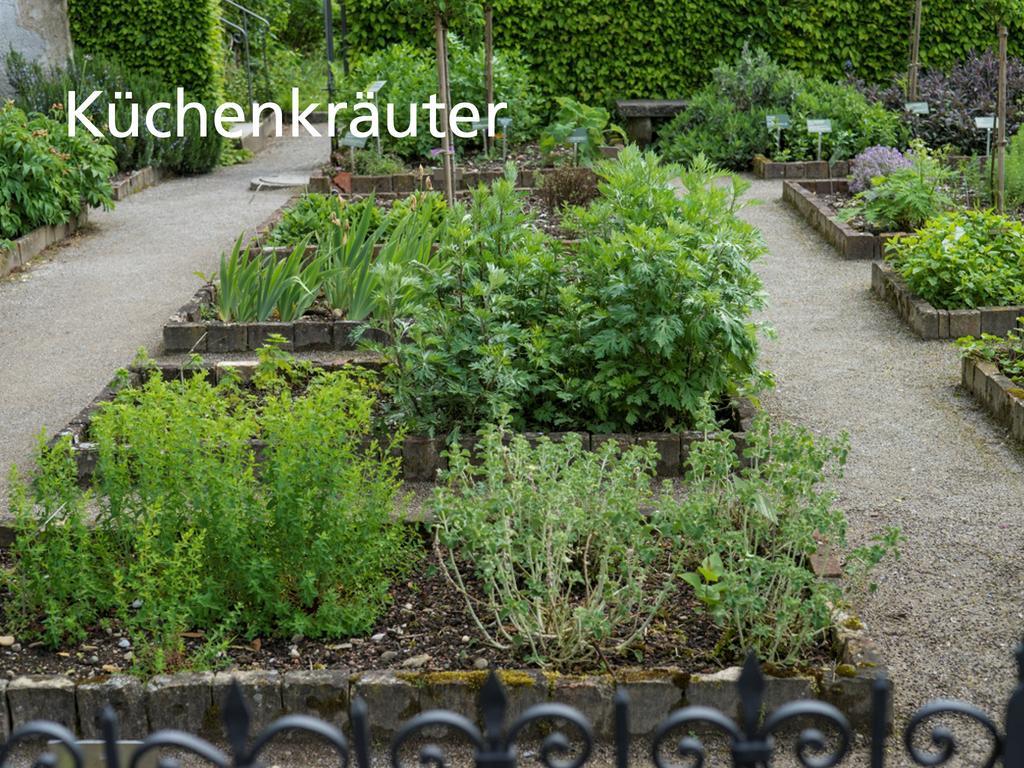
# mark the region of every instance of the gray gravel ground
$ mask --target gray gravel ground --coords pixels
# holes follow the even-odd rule
[[[748,195],[764,202],[745,211],[743,217],[760,228],[771,252],[758,266],[771,302],[765,318],[777,329],[778,339],[764,344],[763,365],[777,375],[777,389],[764,400],[768,410],[778,417],[797,421],[820,433],[850,432],[853,450],[840,494],[849,518],[851,543],[860,545],[889,526],[898,526],[906,538],[899,560],[884,565],[878,574],[879,591],[865,600],[859,609],[889,668],[894,685],[897,723],[932,697],[965,698],[1000,719],[1016,677],[1013,653],[1024,631],[1024,551],[1021,546],[1024,499],[1024,455],[959,386],[959,354],[950,342],[922,342],[870,291],[870,264],[840,260],[835,251],[781,201],[781,183],[758,181]]]
[[[249,192],[249,182],[254,176],[309,170],[325,162],[330,151],[325,139],[277,139],[252,161],[202,176],[172,179],[121,202],[112,212],[93,211],[89,230],[64,245],[55,247],[25,272],[0,281],[0,511],[7,508],[7,470],[14,461],[24,468],[33,456],[36,435],[43,426],[52,434],[64,426],[109,380],[116,369],[128,363],[141,345],[156,353],[164,321],[188,300],[200,282],[194,271],[212,272],[222,250],[229,248],[242,230],[254,228],[290,197],[291,190]]]

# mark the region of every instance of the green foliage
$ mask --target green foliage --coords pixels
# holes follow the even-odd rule
[[[496,46],[522,50],[541,90],[548,98],[568,94],[586,103],[610,105],[620,98],[680,98],[706,83],[715,65],[734,60],[747,40],[766,45],[774,58],[806,74],[839,80],[849,70],[866,81],[879,81],[907,69],[910,4],[905,0],[801,0],[747,0],[740,2],[713,0],[498,0],[494,3]],[[971,51],[991,48],[996,38],[992,17],[980,12],[976,3],[959,0],[930,0],[925,5],[922,45],[923,65],[933,68],[947,68]],[[433,28],[423,17],[387,0],[347,0],[352,41],[356,48],[367,52],[396,41],[431,46]],[[1011,20],[1011,50],[1018,55],[1024,51],[1024,14]]]
[[[9,102],[0,106],[0,239],[15,239],[41,226],[61,224],[76,216],[84,205],[113,207],[110,178],[116,171],[113,148],[83,133],[70,137],[64,124],[40,114],[28,115]]]
[[[1006,338],[984,333],[980,338],[968,337],[958,339],[956,343],[963,356],[995,363],[1001,372],[1019,386],[1024,386],[1024,325],[1010,331]]]
[[[606,134],[613,133],[625,142],[625,132],[618,126],[610,125],[610,113],[602,107],[592,107],[567,97],[556,98],[559,108],[553,122],[542,131],[540,139],[540,149],[547,154],[560,147],[570,147],[569,136],[579,129],[585,130],[588,138],[587,142],[578,146],[577,150],[583,158],[592,160],[600,156],[600,147],[607,143]]]
[[[284,258],[244,246],[241,235],[230,253],[221,256],[214,307],[219,319],[224,322],[264,322],[274,317],[283,322],[292,322],[303,314],[315,301],[327,271],[325,259],[320,253],[311,258],[306,257],[306,241],[301,242]]]
[[[264,353],[254,388],[243,388],[230,376],[214,386],[202,375],[166,382],[156,373],[144,385],[124,389],[94,417],[90,437],[100,445],[97,475],[90,493],[78,491],[69,443],[63,441],[52,451],[41,450],[39,473],[29,488],[16,483],[12,501],[18,527],[7,584],[6,616],[21,637],[41,639],[51,646],[81,639],[97,621],[116,620],[129,630],[141,671],[159,671],[184,664],[181,631],[202,630],[210,636],[335,637],[366,632],[387,604],[390,580],[409,563],[412,552],[402,525],[392,520],[399,482],[389,446],[362,447],[369,437],[375,395],[365,382],[346,373],[318,374],[288,362],[278,353]],[[100,511],[94,527],[84,524],[85,509],[93,496]],[[258,471],[252,439],[266,441]]]
[[[439,563],[450,581],[466,600],[466,608],[488,645],[518,651],[528,662],[561,668],[582,661],[596,662],[598,653],[625,651],[636,645],[673,592],[671,582],[658,584],[656,565],[668,558],[657,539],[659,514],[646,517],[637,511],[652,504],[651,482],[656,456],[651,447],[635,448],[618,457],[616,444],[610,441],[598,452],[585,451],[577,435],[557,444],[544,439],[534,448],[523,438],[491,428],[484,432],[479,452],[481,466],[472,465],[470,454],[454,449],[449,456],[450,467],[431,504]],[[480,597],[466,589],[467,581],[480,585]]]
[[[774,61],[762,50],[745,49],[735,64],[721,65],[714,70],[711,82],[691,98],[687,108],[673,119],[661,132],[660,147],[670,159],[687,162],[702,153],[718,164],[735,169],[747,169],[756,153],[782,160],[807,160],[817,158],[818,136],[806,131],[806,120],[823,118],[832,120],[833,132],[822,137],[822,157],[835,160],[848,159],[869,146],[880,144],[891,146],[903,144],[907,133],[898,115],[870,102],[853,86],[826,82],[818,77],[807,77]],[[767,129],[766,117],[775,112],[791,116],[792,126],[783,133],[783,151],[778,151],[775,133]]]
[[[815,578],[807,563],[822,538],[839,551],[845,549],[846,522],[830,485],[840,476],[848,451],[848,440],[815,439],[807,430],[785,423],[774,426],[762,415],[747,434],[746,466],[741,469],[730,434],[714,433],[691,447],[685,494],[672,510],[664,512],[666,533],[671,532],[681,552],[679,578],[690,586],[718,625],[726,631],[716,651],[733,659],[753,649],[763,661],[788,664],[804,659],[825,642],[832,623],[832,610],[843,598],[838,586]],[[864,576],[895,548],[899,535],[891,530],[867,547],[852,552],[846,561],[854,576]]]
[[[916,234],[894,240],[887,249],[887,258],[902,276],[913,293],[940,309],[957,309],[1024,304],[1024,224],[991,212],[968,210],[944,213],[932,220]]]
[[[68,9],[72,38],[80,52],[116,59],[131,70],[149,74],[202,99],[214,101],[220,97],[222,88],[222,60],[221,3],[213,0],[69,0]]]
[[[1024,130],[1020,130],[1011,140],[1005,162],[1005,185],[1007,206],[1011,208],[1019,208],[1024,207]]]
[[[395,104],[395,125],[400,130],[405,130],[409,122],[409,104],[424,104],[430,95],[437,92],[437,64],[432,48],[416,48],[407,43],[398,43],[357,59],[347,80],[338,75],[340,99],[353,106],[359,100],[354,97],[376,79],[387,79],[388,83],[377,96],[385,151],[406,159],[427,158],[438,143],[426,128],[427,115],[420,110],[417,137],[396,139],[383,130],[386,126],[385,103]],[[542,112],[542,103],[533,86],[529,69],[516,54],[497,50],[494,65],[495,101],[508,103],[509,111],[500,114],[512,116],[514,121],[510,131],[514,140],[528,140],[536,135]],[[449,79],[453,103],[468,102],[476,105],[483,120],[487,113],[482,48],[469,46],[454,36],[449,42]],[[470,140],[456,139],[456,147],[464,150]],[[350,120],[355,113],[351,111],[342,114]],[[478,138],[474,146],[481,146]]]
[[[616,161],[597,165],[602,196],[571,218],[586,239],[572,252],[537,231],[514,184],[514,174],[474,193],[470,205],[453,208],[436,265],[407,276],[405,300],[394,303],[391,343],[379,349],[387,361],[385,376],[392,396],[390,418],[417,431],[471,430],[509,414],[516,428],[632,431],[687,428],[705,392],[721,400],[753,381],[763,383],[756,370],[757,328],[750,315],[763,305],[759,281],[750,264],[764,249],[754,230],[734,216],[742,185],[718,186],[717,173],[705,163],[685,171],[686,194],[677,199],[667,180],[680,176],[681,169],[659,165],[658,157],[627,147]]]
[[[861,215],[876,232],[907,232],[916,230],[940,213],[951,208],[954,201],[948,189],[957,173],[946,165],[941,155],[930,153],[920,141],[912,144],[911,167],[894,169],[887,175],[873,179],[871,187],[857,194],[852,204],[841,213],[846,220]]]
[[[368,198],[358,202],[347,202],[335,196],[316,193],[309,193],[304,195],[293,205],[287,208],[267,238],[267,246],[294,246],[304,239],[311,240],[326,232],[335,217],[340,222],[350,221],[360,217],[365,209],[370,209],[374,229],[381,223],[382,216],[374,201]]]

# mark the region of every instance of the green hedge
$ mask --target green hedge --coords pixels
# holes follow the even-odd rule
[[[521,47],[534,68],[536,81],[550,95],[572,95],[594,104],[625,97],[679,97],[703,84],[716,63],[735,60],[746,41],[766,49],[775,59],[808,73],[834,79],[844,76],[848,63],[858,77],[879,82],[907,66],[911,0],[494,0],[497,45]],[[922,47],[923,64],[933,67],[948,67],[973,49],[984,50],[995,44],[994,24],[979,8],[978,0],[928,0],[925,4]],[[404,12],[394,0],[347,0],[352,44],[365,52],[399,40],[430,46],[432,29],[418,17]],[[1011,26],[1011,52],[1024,55],[1024,18]]]
[[[218,99],[222,86],[222,34],[220,26],[220,3],[216,0],[69,0],[69,13],[72,36],[78,51],[116,59],[128,68],[155,75],[173,87],[181,86],[192,95]]]

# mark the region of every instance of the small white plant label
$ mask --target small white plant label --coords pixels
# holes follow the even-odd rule
[[[819,134],[832,133],[832,121],[828,119],[807,119],[807,129],[808,133]]]

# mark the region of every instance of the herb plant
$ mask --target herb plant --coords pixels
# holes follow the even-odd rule
[[[849,189],[852,193],[856,194],[871,188],[873,181],[889,175],[894,171],[912,166],[911,160],[899,150],[891,147],[875,146],[867,149],[856,156],[852,162],[852,171]]]
[[[990,334],[982,334],[981,338],[967,337],[956,340],[963,356],[982,360],[996,364],[1001,372],[1019,386],[1024,387],[1024,324],[1012,330],[1004,338]]]

